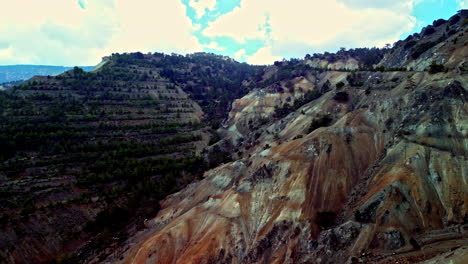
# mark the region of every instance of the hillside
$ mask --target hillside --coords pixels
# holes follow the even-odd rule
[[[124,240],[128,234],[142,228],[142,220],[158,212],[158,201],[201,176],[204,170],[217,164],[218,153],[213,153],[211,161],[203,158],[204,149],[213,136],[213,128],[223,120],[227,99],[244,94],[248,88],[241,89],[244,74],[255,72],[256,67],[224,60],[208,53],[189,56],[133,53],[135,54],[112,54],[97,71],[87,72],[77,67],[58,76],[37,76],[12,89],[0,94],[0,197],[1,214],[0,234],[0,257],[8,262],[33,263],[69,259],[68,254],[80,248],[80,257],[104,254],[101,249]],[[176,80],[174,73],[185,78]]]
[[[0,68],[0,84],[10,82],[18,81],[27,80],[33,77],[33,76],[40,75],[44,76],[49,75],[54,76],[62,73],[73,68],[73,67],[54,66],[34,65],[2,65]],[[90,66],[82,67],[85,71],[91,71],[94,67]]]
[[[317,54],[304,59],[279,62],[267,68],[254,89],[247,95],[234,101],[228,118],[218,132],[224,136],[215,146],[235,150],[235,160],[208,171],[204,175],[204,179],[166,198],[158,215],[147,224],[148,228],[127,241],[126,246],[119,249],[107,260],[119,263],[424,263],[466,263],[468,259],[468,222],[467,147],[468,111],[467,98],[468,12],[464,9],[448,21],[440,20],[382,54],[381,61],[367,66],[362,57],[353,56],[356,50],[339,54]]]

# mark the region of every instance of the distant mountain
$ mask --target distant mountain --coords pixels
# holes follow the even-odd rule
[[[13,87],[22,83],[24,81],[20,80],[18,81],[12,81],[8,82],[0,83],[0,90],[5,90]]]
[[[36,76],[0,93],[0,263],[41,263],[65,258],[74,263],[67,254],[86,247],[88,241],[93,241],[78,259],[96,255],[96,244],[105,249],[117,237],[123,241],[132,233],[122,232],[128,224],[141,223],[147,218],[154,217],[159,209],[155,206],[161,199],[201,177],[206,169],[227,161],[227,155],[219,150],[211,153],[209,163],[203,156],[208,143],[217,141],[214,130],[227,116],[227,110],[233,100],[242,97],[251,89],[243,81],[261,71],[262,67],[240,63],[212,54],[201,53],[186,56],[174,55],[133,53],[129,54],[114,54],[106,58],[95,71],[87,72],[77,68],[55,76]],[[9,186],[14,180],[31,178],[25,185]],[[114,222],[113,227],[108,229],[108,222]],[[26,154],[28,160],[22,161]]]
[[[7,65],[3,66],[0,66],[0,84],[2,83],[22,80],[26,80],[36,75],[49,75],[54,76],[62,73],[73,68],[73,67],[56,66],[34,65]],[[86,72],[92,70],[95,66],[86,66],[82,67]]]

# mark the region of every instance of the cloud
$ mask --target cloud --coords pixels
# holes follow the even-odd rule
[[[204,35],[209,37],[224,36],[230,37],[239,42],[244,42],[248,39],[256,39],[265,37],[265,29],[263,26],[266,22],[266,14],[263,10],[267,6],[263,7],[259,4],[262,0],[258,2],[254,1],[249,1],[241,0],[241,7],[235,7],[234,10],[221,16],[216,20],[209,23],[207,28],[202,32]]]
[[[459,6],[460,9],[467,9],[468,7],[468,0],[457,0],[457,2]]]
[[[196,16],[198,18],[200,18],[205,15],[207,9],[208,10],[212,10],[215,8],[216,4],[216,0],[190,0],[189,5],[191,7],[195,10]]]
[[[6,1],[2,6],[3,13],[0,17],[0,64],[19,64],[91,65],[99,63],[101,57],[106,56],[114,52],[130,52],[134,51],[149,52],[157,51],[183,53],[199,51],[204,49],[218,51],[229,54],[239,60],[245,60],[257,63],[270,63],[279,58],[302,57],[307,53],[311,53],[336,50],[340,47],[382,46],[387,43],[393,43],[403,35],[414,30],[418,22],[412,15],[414,6],[426,0],[291,0],[287,1],[255,0],[226,1],[208,0],[46,0],[39,1],[23,0]],[[456,0],[452,4],[465,9],[468,5],[468,0]]]
[[[234,58],[237,60],[244,60],[246,54],[246,50],[245,49],[242,49],[238,50],[238,51],[234,53]]]
[[[220,44],[216,43],[218,42],[212,41],[208,44],[202,46],[205,48],[219,51],[221,51],[225,50],[225,48],[218,45]]]
[[[216,20],[208,24],[208,26],[202,33],[209,37],[229,37],[241,43],[248,40],[257,39],[263,40],[266,47],[247,59],[256,62],[272,63],[272,59],[280,57],[303,57],[305,53],[310,53],[336,50],[342,46],[347,48],[367,46],[382,46],[386,43],[393,43],[403,34],[409,32],[414,28],[416,21],[411,15],[414,4],[414,0],[397,0],[391,1],[375,0],[298,0],[282,1],[260,0],[242,0],[241,5],[229,13],[223,15]]]
[[[369,8],[386,9],[391,8],[395,10],[396,9],[405,9],[409,7],[413,7],[414,1],[408,0],[337,0],[337,2],[345,4],[347,7],[355,9],[365,9]]]
[[[41,1],[15,0],[1,5],[4,12],[0,19],[0,64],[43,64],[66,65],[93,65],[98,63],[102,57],[115,52],[130,52],[134,51],[151,52],[157,51],[182,53],[198,51],[202,48],[197,39],[193,35],[194,27],[191,21],[186,15],[184,6],[180,1],[127,0],[101,0],[97,1],[83,0],[45,0]]]
[[[281,60],[283,58],[279,56],[274,56],[272,53],[271,47],[264,47],[259,49],[256,53],[251,56],[247,57],[247,62],[254,65],[262,65],[271,64],[275,61]]]

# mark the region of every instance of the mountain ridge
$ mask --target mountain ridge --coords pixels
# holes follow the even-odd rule
[[[35,65],[21,64],[19,65],[0,65],[0,84],[3,83],[19,81],[27,80],[34,76],[39,75],[57,75],[69,70],[73,69],[73,67],[61,66],[39,65]],[[91,70],[95,67],[91,66],[79,66],[87,71]]]

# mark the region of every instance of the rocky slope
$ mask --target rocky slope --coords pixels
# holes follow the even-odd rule
[[[428,263],[465,263],[468,259],[468,207],[468,150],[467,59],[467,11],[462,11],[448,21],[441,21],[397,45],[385,55],[376,71],[354,70],[360,59],[346,59],[338,64],[314,58],[278,64],[265,69],[263,77],[256,81],[257,88],[233,103],[229,116],[219,131],[223,139],[214,146],[232,149],[235,160],[206,172],[203,179],[168,197],[161,204],[162,209],[155,218],[146,222],[147,228],[128,240],[125,246],[115,251],[107,261],[126,263],[414,263],[424,261]],[[284,68],[291,72],[290,78],[276,78]]]

